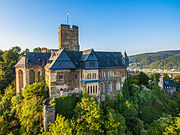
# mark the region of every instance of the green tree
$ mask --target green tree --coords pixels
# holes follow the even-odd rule
[[[150,77],[154,84],[158,85],[159,80],[161,76],[159,73],[154,73],[156,74],[152,74],[151,77]]]
[[[129,93],[128,86],[127,79],[126,79],[123,84],[122,90],[122,94],[124,98],[129,99]]]
[[[21,52],[21,48],[17,46],[13,46],[15,47],[12,47],[12,49],[15,53],[19,54]]]
[[[33,52],[41,52],[41,48],[39,47],[37,47],[33,49]]]
[[[8,121],[7,121],[2,117],[4,116],[0,116],[0,134],[3,135],[7,134],[8,133],[10,128],[9,127]]]
[[[138,75],[139,84],[144,85],[148,85],[149,78],[144,72],[140,72],[139,76],[138,74],[137,77]]]
[[[44,82],[39,82],[30,85],[26,87],[25,88],[23,92],[23,96],[24,98],[22,103],[20,104],[22,105],[21,108],[19,108],[17,105],[16,111],[18,111],[18,109],[22,109],[21,110],[21,115],[18,117],[20,117],[21,129],[23,133],[30,134],[36,134],[40,133],[41,130],[43,125],[42,124],[42,117],[43,113],[42,108],[42,102],[47,96],[47,90],[48,90]]]
[[[108,108],[106,113],[105,114],[104,129],[105,127],[105,134],[110,135],[125,135],[126,126],[125,122],[125,118],[119,113],[117,111],[116,113],[114,109],[110,108]]]
[[[50,124],[49,129],[49,131],[44,133],[46,135],[72,135],[72,129],[69,121],[65,119],[66,118],[61,115],[57,115],[55,123]]]
[[[162,117],[159,119],[153,122],[149,128],[148,129],[148,133],[150,134],[157,135],[161,134],[166,135],[179,135],[180,133],[180,119],[179,115],[178,117],[173,117],[170,115],[165,115],[164,113],[163,117]]]
[[[11,112],[11,100],[14,95],[15,97],[16,92],[15,94],[15,89],[14,84],[10,84],[5,90],[5,94],[3,96],[0,101],[0,114],[5,115],[3,116],[8,117]]]
[[[34,96],[39,97],[43,97],[43,99],[47,98],[48,94],[48,89],[47,85],[43,82],[39,82],[37,83],[38,82],[35,83],[30,85],[24,88],[23,95],[24,98],[28,98],[28,99]]]
[[[8,85],[11,81],[15,79],[15,70],[14,66],[17,62],[19,56],[20,55],[11,49],[7,51],[6,51],[1,55],[2,59],[2,61],[0,61],[0,87],[1,93],[4,93],[4,91],[3,91]]]
[[[169,76],[166,72],[163,76],[163,79],[168,80],[171,78]]]
[[[76,107],[75,108],[75,114],[72,121],[72,126],[74,130],[74,134],[85,135],[98,134],[103,134],[102,125],[102,120],[100,106],[97,102],[93,97],[85,96],[87,97],[82,97],[81,102],[77,103]]]
[[[42,117],[42,112],[43,112],[42,108],[42,104],[43,98],[38,98],[35,96],[34,96],[27,100],[26,98],[22,103],[22,110],[20,118],[21,126],[22,133],[23,132],[27,134],[29,134],[38,135],[36,134],[40,133],[40,131],[43,125],[42,122],[43,118]]]
[[[22,105],[21,104],[23,100],[22,96],[19,94],[14,96],[13,96],[11,100],[11,115],[12,113],[14,117],[18,119],[19,119],[21,115],[21,111]]]

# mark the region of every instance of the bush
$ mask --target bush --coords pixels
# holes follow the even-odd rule
[[[56,112],[56,114],[59,114],[65,116],[67,118],[71,118],[73,115],[74,110],[76,102],[76,94],[74,93],[66,96],[65,96],[54,98],[54,99],[50,101],[50,104],[55,106]]]

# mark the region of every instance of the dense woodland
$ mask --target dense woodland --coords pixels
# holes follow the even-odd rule
[[[160,74],[153,74],[150,78],[143,72],[137,75],[132,78],[128,78],[123,84],[122,93],[117,93],[113,101],[106,93],[106,100],[101,106],[97,101],[95,97],[90,97],[87,93],[81,94],[77,100],[73,94],[63,97],[56,98],[50,102],[52,105],[59,106],[64,109],[60,110],[56,109],[56,120],[54,124],[50,124],[49,132],[44,132],[42,121],[43,121],[42,112],[42,103],[48,96],[48,87],[42,79],[40,82],[32,84],[26,87],[21,95],[15,93],[15,76],[14,65],[18,60],[27,50],[23,51],[22,53],[20,47],[14,47],[7,51],[1,51],[0,60],[0,87],[1,91],[0,98],[0,134],[5,135],[7,134],[12,135],[29,135],[34,134],[51,135],[91,135],[95,134],[100,135],[100,134],[105,135],[158,135],[180,134],[180,107],[180,91],[179,89],[171,99],[158,85]],[[174,80],[180,85],[180,78],[178,75]],[[41,51],[37,47],[34,51]]]
[[[174,50],[172,51],[163,51],[155,53],[147,53],[131,56],[130,57],[130,67],[135,68],[141,68],[158,69],[167,69],[167,70],[171,69],[175,69],[176,71],[180,71],[180,50]]]

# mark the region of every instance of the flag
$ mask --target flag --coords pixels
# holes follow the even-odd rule
[[[67,14],[68,16],[72,16],[71,15],[68,11]]]

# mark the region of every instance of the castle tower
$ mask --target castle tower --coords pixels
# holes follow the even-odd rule
[[[79,51],[79,41],[78,30],[78,26],[73,25],[71,29],[70,26],[71,25],[67,25],[61,24],[61,26],[59,28],[59,49],[64,49],[68,50]]]

